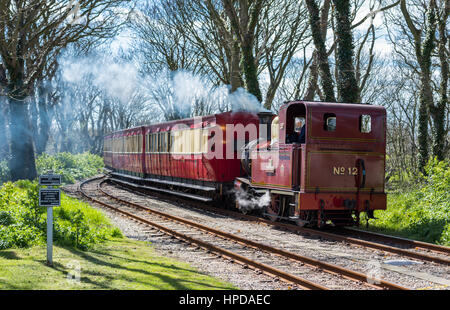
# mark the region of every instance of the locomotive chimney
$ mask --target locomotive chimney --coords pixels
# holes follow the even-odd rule
[[[274,114],[270,112],[260,112],[256,114],[259,116],[260,125],[260,137],[264,138],[264,134],[265,135],[267,141],[270,141],[271,139],[271,124]],[[264,130],[264,126],[266,127],[265,129],[265,133],[262,132],[261,130]]]

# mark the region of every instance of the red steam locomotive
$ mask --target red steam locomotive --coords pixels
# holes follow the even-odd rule
[[[383,107],[370,105],[296,101],[287,103],[280,108],[278,116],[271,113],[230,112],[127,129],[106,135],[104,139],[104,161],[113,178],[154,190],[217,204],[224,207],[235,207],[245,213],[257,210],[272,221],[287,220],[297,224],[324,227],[327,223],[337,226],[358,226],[360,213],[364,212],[372,219],[374,210],[384,210],[386,206],[386,196],[384,189],[386,112]]]

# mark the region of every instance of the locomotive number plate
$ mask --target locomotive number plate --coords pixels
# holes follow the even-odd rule
[[[358,168],[356,167],[346,167],[340,166],[342,167],[337,167],[333,166],[333,175],[358,175]]]

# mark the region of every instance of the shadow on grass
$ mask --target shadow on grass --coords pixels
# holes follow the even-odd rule
[[[163,264],[135,259],[130,259],[115,255],[109,255],[99,251],[93,250],[89,252],[83,252],[74,248],[64,247],[67,251],[88,261],[95,265],[100,266],[108,267],[112,269],[137,273],[148,276],[153,277],[155,283],[142,283],[150,285],[155,289],[166,289],[170,287],[177,290],[187,290],[193,288],[186,285],[187,283],[200,286],[204,289],[228,289],[228,287],[221,285],[213,285],[198,281],[189,280],[189,274],[196,274],[194,270],[182,268],[176,266],[172,264]],[[112,289],[111,283],[116,280],[132,283],[136,281],[136,278],[124,274],[110,275],[98,271],[92,270],[81,270],[82,277],[80,278],[81,282],[93,285],[102,289]],[[129,268],[116,263],[109,262],[110,256],[126,262],[145,264],[151,267],[158,267],[162,269],[171,269],[174,275],[174,276],[149,271],[144,269]],[[66,274],[68,273],[67,268],[60,264],[54,264],[55,269]],[[181,271],[186,273],[184,278],[178,279],[175,276],[180,275]],[[93,281],[93,277],[100,277],[102,281]],[[156,285],[157,279],[166,284]],[[102,255],[106,259],[101,259],[93,255]],[[91,275],[92,277],[88,277],[85,275]],[[42,261],[43,265],[47,262]]]
[[[15,260],[20,259],[16,254],[14,251],[8,250],[1,250],[0,253],[0,258]]]

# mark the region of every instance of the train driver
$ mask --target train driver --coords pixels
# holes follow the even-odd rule
[[[296,117],[295,120],[295,129],[293,133],[287,136],[286,141],[288,143],[305,143],[305,118],[303,117]]]

